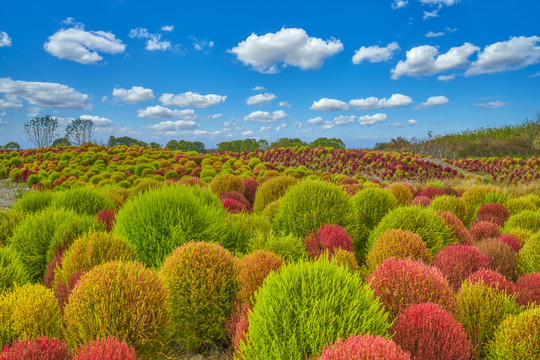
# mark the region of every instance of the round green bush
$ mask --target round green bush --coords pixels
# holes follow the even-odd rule
[[[171,307],[171,321],[174,333],[173,337],[177,344],[184,350],[195,350],[206,349],[215,344],[222,344],[226,339],[226,320],[230,312],[232,299],[237,289],[235,265],[235,259],[229,252],[218,244],[205,242],[192,242],[179,247],[164,261],[161,271],[161,276],[169,296]]]
[[[249,330],[244,341],[240,343],[239,354],[243,360],[259,359],[292,360],[302,360],[316,356],[325,345],[337,339],[359,334],[388,335],[389,322],[387,313],[381,309],[381,304],[360,278],[344,267],[332,264],[325,259],[321,259],[314,262],[300,262],[287,265],[278,272],[272,272],[266,279],[255,295],[255,305],[249,315]]]
[[[299,180],[290,176],[277,176],[266,181],[258,187],[256,192],[255,197],[253,208],[256,213],[262,212],[269,204],[274,202],[281,198],[291,186],[297,183]]]
[[[102,209],[113,208],[115,207],[114,203],[108,198],[100,192],[86,188],[75,188],[62,192],[56,193],[51,203],[51,207],[70,209],[79,214],[89,215],[93,216]]]
[[[493,338],[497,328],[507,316],[519,313],[519,307],[515,300],[515,296],[509,295],[504,291],[499,291],[498,289],[485,284],[483,280],[473,283],[466,279],[463,283],[457,296],[458,312],[457,320],[463,324],[473,345],[475,358],[479,358],[483,354],[485,345]]]
[[[244,185],[242,179],[236,175],[232,174],[224,174],[216,177],[210,182],[209,187],[212,192],[217,195],[223,192],[230,191],[236,191],[243,195],[244,189]]]
[[[371,250],[373,244],[387,229],[400,229],[410,231],[419,235],[426,244],[432,255],[436,254],[443,247],[449,245],[456,241],[453,237],[450,229],[442,218],[433,210],[414,206],[415,207],[402,207],[395,209],[387,214],[379,223],[375,229],[371,233],[368,239],[367,246],[367,251]]]
[[[11,289],[15,286],[20,286],[28,283],[30,279],[23,264],[20,261],[18,253],[10,247],[0,247],[0,295],[6,291]]]
[[[9,245],[10,239],[15,229],[22,221],[26,215],[23,211],[13,209],[6,211],[0,209],[0,245]]]
[[[517,316],[510,316],[503,321],[496,331],[492,340],[487,347],[487,359],[492,360],[497,360],[501,359],[510,360],[540,359],[540,306],[536,306],[526,310]]]
[[[47,265],[55,255],[57,248],[64,247],[80,235],[90,230],[99,228],[93,217],[80,215],[77,214],[71,210],[51,208],[52,207],[27,217],[15,230],[11,239],[11,245],[19,254],[20,260],[25,267],[32,282],[41,282]]]
[[[518,254],[518,273],[523,274],[534,272],[540,272],[540,233],[536,233],[529,238]]]
[[[244,212],[233,214],[227,214],[226,221],[230,229],[231,237],[234,244],[233,246],[237,253],[246,253],[249,240],[254,237],[257,232],[261,231],[267,233],[271,230],[271,222],[264,216],[257,214],[251,214]]]
[[[520,228],[532,231],[532,232],[536,232],[540,231],[540,211],[525,210],[511,216],[506,222],[504,227],[505,229],[516,228]]]
[[[486,203],[486,199],[486,198],[490,198],[487,202],[496,202],[494,194],[500,194],[500,192],[497,188],[490,186],[473,186],[468,189],[462,194],[462,199],[466,202],[467,206],[467,210],[468,214],[467,219],[468,220],[463,223],[468,226],[474,217],[479,207]]]
[[[158,274],[138,263],[130,262],[109,262],[95,267],[83,276],[71,293],[64,315],[65,326],[64,335],[69,346],[74,348],[92,340],[112,336],[125,340],[127,344],[132,345],[138,354],[150,358],[156,358],[164,349],[167,343],[170,330],[170,308],[167,292]]]
[[[516,198],[512,198],[507,201],[506,207],[508,208],[510,215],[515,215],[522,211],[528,210],[531,211],[537,211],[538,209],[537,205],[534,202],[527,198],[523,197],[520,197]]]
[[[263,250],[271,252],[281,256],[284,260],[293,262],[302,259],[307,256],[303,239],[292,234],[277,233],[271,229],[269,232],[257,231],[249,240],[246,247],[247,253],[251,253],[257,250]]]
[[[354,214],[354,221],[364,225],[368,231],[376,227],[379,222],[385,215],[398,206],[398,202],[393,194],[387,190],[379,188],[367,188],[358,192],[351,198]]]
[[[9,344],[14,338],[25,339],[32,339],[41,336],[59,337],[62,332],[62,319],[57,301],[52,291],[39,284],[26,284],[21,287],[17,287],[11,291],[4,293],[0,299],[0,345]]]
[[[230,236],[226,221],[226,213],[216,196],[199,187],[177,186],[166,186],[145,193],[129,200],[117,214],[114,231],[118,236],[127,240],[137,253],[139,260],[147,266],[156,268],[160,266],[165,258],[177,247],[191,241],[205,241],[216,242],[231,250],[235,248]]]
[[[446,195],[442,195],[444,196],[439,196],[433,199],[430,205],[431,208],[438,212],[441,211],[446,211],[451,213],[458,217],[464,223],[468,221],[468,215],[467,206],[466,202],[462,199],[454,196]]]
[[[53,193],[46,191],[27,191],[23,196],[23,197],[14,203],[12,209],[22,211],[26,213],[33,213],[37,212],[46,208],[50,205],[53,198]]]
[[[261,213],[264,216],[270,221],[273,221],[273,219],[275,215],[277,212],[279,205],[279,200],[280,199],[276,200],[267,205]]]
[[[408,206],[412,200],[413,199],[413,195],[410,188],[406,185],[399,183],[390,184],[387,188],[394,196],[398,202],[399,206]]]

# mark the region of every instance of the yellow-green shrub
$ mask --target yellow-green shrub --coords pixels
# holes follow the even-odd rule
[[[462,222],[466,223],[468,220],[468,213],[467,206],[466,202],[462,199],[454,196],[447,195],[443,195],[434,198],[429,206],[436,211],[446,211],[451,213],[458,217]]]
[[[540,272],[540,234],[536,233],[529,238],[521,249],[518,254],[518,272],[522,274],[534,272]]]
[[[10,247],[0,247],[0,294],[18,285],[25,285],[30,279],[23,264],[20,261],[18,253]]]
[[[288,176],[280,176],[272,178],[266,181],[258,187],[255,197],[253,208],[255,212],[262,212],[269,204],[274,202],[281,198],[290,187],[298,182],[298,179]]]

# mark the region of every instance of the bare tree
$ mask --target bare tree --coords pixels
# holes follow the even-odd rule
[[[84,119],[77,118],[70,123],[66,128],[66,136],[74,146],[81,146],[83,143],[91,141],[92,134],[95,125],[93,121],[88,119],[82,120]]]
[[[58,123],[57,119],[53,118],[48,115],[42,117],[36,117],[24,124],[24,130],[30,141],[38,148],[42,147],[49,146],[52,142],[57,136]]]

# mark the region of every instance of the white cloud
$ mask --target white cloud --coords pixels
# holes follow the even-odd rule
[[[143,118],[159,118],[157,119],[166,118],[179,118],[183,120],[195,120],[197,117],[193,109],[187,109],[181,110],[175,109],[171,109],[157,105],[155,106],[150,106],[145,109],[141,109],[137,110],[138,117]]]
[[[279,106],[282,107],[292,107],[292,105],[291,105],[286,101],[281,101],[280,103],[279,101]]]
[[[272,126],[262,126],[259,130],[259,132],[267,132],[272,131]]]
[[[150,51],[159,50],[164,51],[172,47],[170,41],[161,41],[161,34],[157,34],[149,33],[147,29],[139,27],[138,28],[132,29],[129,34],[129,38],[143,38],[147,39],[146,47],[145,48]]]
[[[424,35],[426,36],[424,37],[430,38],[434,38],[439,37],[445,35],[445,32],[436,32],[430,31]]]
[[[530,78],[535,77],[536,77],[540,76],[540,71],[528,77],[532,77]]]
[[[444,96],[435,96],[427,98],[427,101],[415,107],[415,109],[423,109],[435,106],[446,104],[449,102],[449,99]]]
[[[214,42],[212,41],[208,41],[206,40],[202,41],[195,38],[194,39],[193,37],[194,41],[193,45],[196,50],[200,51],[204,49],[205,48],[210,48],[214,47]]]
[[[371,110],[377,108],[397,108],[409,105],[413,103],[413,99],[408,96],[400,94],[394,94],[388,99],[384,98],[380,99],[373,97],[362,99],[353,99],[348,103],[354,108],[360,110]]]
[[[371,116],[367,115],[358,117],[358,120],[361,126],[368,126],[385,121],[387,117],[386,114],[378,113]]]
[[[68,59],[83,64],[95,64],[103,59],[99,52],[111,54],[123,53],[126,47],[121,40],[116,38],[112,32],[98,31],[85,31],[83,26],[79,26],[66,29],[61,29],[47,39],[49,40],[44,44],[44,49],[52,55],[62,59]]]
[[[254,91],[264,91],[265,89],[265,88],[261,86],[257,86],[252,89]]]
[[[54,108],[81,109],[90,109],[92,107],[88,100],[88,95],[79,92],[72,88],[58,83],[42,82],[14,81],[9,78],[0,78],[0,93],[4,93],[10,96],[11,102],[15,99],[21,98],[29,102],[30,104]]]
[[[12,44],[12,40],[5,31],[0,31],[0,47],[10,47]]]
[[[27,110],[27,116],[31,118],[37,117],[40,113],[41,112],[41,108],[39,107],[29,107]]]
[[[243,136],[252,136],[254,135],[253,131],[249,130],[245,131],[240,134]]]
[[[402,127],[405,125],[401,122],[397,122],[395,123],[389,123],[385,125],[388,127]]]
[[[532,65],[536,64],[540,62],[540,47],[538,44],[540,37],[536,36],[527,37],[522,36],[518,37],[511,37],[509,40],[495,43],[485,47],[478,55],[477,61],[473,62],[470,67],[466,72],[466,75],[474,75],[507,71],[516,70]]]
[[[132,104],[155,99],[152,89],[148,89],[138,86],[132,86],[130,90],[123,88],[117,88],[113,89],[112,95],[116,101],[121,101]]]
[[[224,103],[227,97],[227,96],[212,94],[202,95],[198,93],[194,92],[188,92],[176,95],[167,93],[162,95],[158,100],[165,106],[190,107],[201,108],[206,108]]]
[[[408,5],[408,0],[394,0],[394,1],[391,5],[392,9],[396,10],[397,9],[402,8]]]
[[[283,129],[288,127],[288,124],[284,123],[280,125],[276,128],[276,132],[278,132]]]
[[[408,121],[407,119],[407,123],[411,126],[415,126],[414,125],[418,124],[418,121],[414,119],[409,119]]]
[[[321,126],[321,130],[323,131],[331,129],[336,125],[334,123],[329,121],[325,121],[323,125]]]
[[[250,65],[257,71],[263,73],[278,73],[278,65],[287,66],[295,66],[299,67],[303,70],[320,68],[323,64],[325,59],[343,50],[343,46],[340,40],[331,38],[327,41],[313,37],[309,37],[303,29],[297,28],[282,28],[280,31],[259,36],[253,33],[245,40],[241,42],[235,47],[227,51],[235,54],[240,61],[246,65]]]
[[[205,135],[208,133],[206,130],[195,130],[191,133],[196,136]]]
[[[300,131],[303,133],[310,133],[314,131],[314,129],[312,128],[307,128],[309,129],[304,129]]]
[[[217,119],[223,117],[224,115],[220,113],[216,114],[214,114],[210,117],[213,119]]]
[[[337,125],[345,125],[353,122],[356,120],[356,116],[353,115],[349,116],[344,115],[340,115],[340,116],[334,118],[334,123]]]
[[[453,69],[462,67],[468,64],[468,58],[480,48],[469,43],[465,43],[459,47],[454,47],[444,54],[438,55],[439,51],[437,48],[429,45],[424,45],[412,48],[406,54],[406,60],[399,61],[395,68],[391,70],[392,74],[392,79],[396,79],[404,75],[413,76],[418,76],[435,74]]]
[[[14,95],[11,95],[7,94],[9,95],[5,95],[4,99],[0,99],[0,109],[9,110],[18,110],[23,108],[22,100],[18,97]],[[2,80],[3,79],[0,79],[0,85]]]
[[[278,97],[274,94],[269,93],[265,93],[263,94],[258,94],[250,97],[245,100],[247,105],[263,105],[267,104]]]
[[[162,32],[163,31],[170,32],[174,30],[174,26],[172,25],[165,25],[161,27]]]
[[[314,125],[318,125],[322,123],[323,121],[322,117],[316,117],[308,120],[308,124]]]
[[[434,5],[443,6],[441,5],[451,6],[459,2],[459,0],[420,0],[420,2],[424,5]]]
[[[103,117],[88,115],[82,115],[78,117],[83,120],[89,120],[93,121],[95,126],[97,127],[101,127],[114,125],[113,121],[107,118]]]
[[[147,126],[147,128],[160,131],[170,132],[174,132],[184,130],[188,130],[198,128],[198,124],[191,120],[180,120],[176,121],[167,121],[161,122],[157,124]]]
[[[321,100],[316,101],[315,100],[310,108],[311,110],[322,111],[342,111],[349,110],[349,106],[347,103],[340,100],[334,99],[324,98],[319,99]]]
[[[423,13],[423,20],[425,20],[429,18],[433,18],[438,17],[438,15],[439,9],[436,9],[430,12],[424,10]]]
[[[372,63],[385,61],[391,58],[394,54],[394,52],[400,49],[399,45],[395,42],[392,42],[385,47],[373,46],[366,47],[362,46],[360,49],[356,50],[352,60],[354,64],[360,64],[363,60],[367,60]]]
[[[304,125],[300,122],[295,122],[294,125],[295,128],[302,128],[303,126]]]
[[[472,104],[475,106],[480,107],[486,109],[491,109],[500,108],[508,105],[507,103],[497,100],[498,101],[486,102],[488,103]]]
[[[448,81],[454,79],[456,76],[456,74],[451,74],[449,75],[439,75],[437,78],[438,80],[443,81]]]
[[[244,120],[248,122],[269,123],[277,122],[284,119],[289,116],[282,110],[277,110],[271,113],[264,111],[255,111],[244,117]]]

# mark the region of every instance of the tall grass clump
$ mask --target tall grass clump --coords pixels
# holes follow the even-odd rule
[[[325,258],[312,262],[302,262],[290,264],[280,270],[269,275],[255,297],[255,305],[249,315],[249,330],[244,341],[240,343],[238,356],[245,360],[253,359],[302,360],[316,356],[323,346],[338,339],[357,334],[387,335],[389,326],[387,313],[382,310],[380,304],[371,291],[358,276],[350,272],[345,268],[331,264]]]
[[[177,247],[193,240],[201,240],[215,242],[221,244],[227,248],[232,249],[234,244],[230,241],[229,232],[225,220],[226,214],[215,195],[202,188],[182,186],[172,186],[155,189],[129,200],[119,212],[116,217],[114,233],[120,237],[126,239],[135,250],[140,261],[147,266],[156,268],[160,266],[165,258]]]
[[[259,185],[255,194],[253,206],[254,212],[262,212],[266,207],[266,206],[282,197],[288,189],[290,187],[298,182],[298,179],[294,178],[290,176],[279,176],[268,180],[263,183],[264,184]]]
[[[13,210],[5,211],[0,209],[0,246],[4,246],[8,245],[11,237],[15,229],[22,221],[27,214],[20,210]]]

